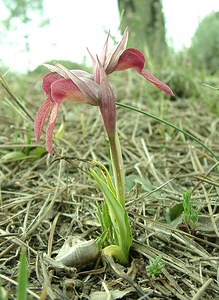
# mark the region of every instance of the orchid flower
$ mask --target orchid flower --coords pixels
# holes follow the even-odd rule
[[[128,41],[128,28],[126,28],[123,36],[120,42],[110,50],[108,49],[109,33],[108,35],[102,51],[101,57],[100,61],[104,68],[107,75],[108,75],[116,71],[122,71],[130,68],[134,68],[137,72],[161,90],[170,95],[174,95],[171,89],[164,83],[158,79],[148,71],[144,69],[145,62],[145,58],[142,52],[135,48],[131,48],[125,49]],[[94,69],[94,80],[99,83],[100,79],[100,74],[99,65],[98,61],[94,58],[90,52],[89,53],[93,61]]]
[[[93,76],[85,71],[77,70],[70,71],[60,64],[56,64],[55,66],[49,65],[44,65],[49,68],[51,72],[47,74],[43,77],[42,88],[46,95],[46,99],[40,108],[36,116],[34,123],[34,129],[35,133],[36,141],[38,141],[41,135],[43,128],[44,122],[48,116],[48,123],[46,131],[46,148],[49,153],[52,154],[52,138],[53,132],[57,117],[58,111],[60,105],[63,101],[68,100],[77,103],[86,103],[92,105],[98,105],[99,89],[99,85],[91,79]]]
[[[43,78],[42,88],[46,95],[46,99],[40,108],[35,119],[34,126],[36,141],[38,141],[41,135],[46,118],[49,117],[46,133],[46,148],[48,152],[52,153],[52,136],[60,104],[65,100],[69,100],[76,103],[85,103],[99,106],[102,114],[104,123],[108,136],[114,134],[116,126],[115,124],[116,120],[115,99],[111,88],[109,84],[107,76],[115,71],[121,71],[130,68],[134,68],[140,74],[160,89],[167,93],[167,94],[174,95],[171,89],[165,84],[159,80],[148,71],[144,69],[145,59],[143,54],[138,50],[134,48],[130,48],[126,49],[128,38],[128,29],[127,27],[120,42],[111,49],[108,49],[109,33],[104,45],[102,53],[100,57],[95,59],[90,53],[94,67],[93,75],[81,70],[69,70],[59,64],[53,65],[45,65],[51,72],[45,75]]]

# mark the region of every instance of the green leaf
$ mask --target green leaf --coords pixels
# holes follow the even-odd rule
[[[2,162],[3,161],[16,160],[26,157],[26,156],[23,152],[17,151],[12,151],[14,152],[10,152],[1,157]]]
[[[104,244],[108,245],[112,244],[114,242],[113,237],[113,233],[111,220],[108,211],[108,207],[106,202],[104,201],[101,206],[97,204],[97,217],[101,225],[102,231],[102,239],[101,237],[102,243],[102,247]],[[101,209],[102,207],[102,211]]]
[[[0,280],[0,300],[8,300],[8,293],[7,292],[2,285],[2,283]]]
[[[115,195],[109,187],[106,182],[106,178],[105,180],[100,177],[92,168],[90,172],[95,181],[102,192],[103,194],[109,210],[109,214],[114,228],[115,230],[118,241],[118,245],[122,250],[123,251],[125,256],[128,257],[129,249],[131,245],[132,241],[132,238],[130,226],[128,220],[128,216],[122,205],[118,202],[115,196]]]
[[[55,137],[54,135],[55,139],[60,139],[62,136],[64,132],[64,122],[62,122],[59,127],[57,131],[56,132]]]
[[[164,256],[160,255],[155,258],[155,259],[150,265],[146,267],[147,274],[150,276],[157,276],[165,266],[161,261],[163,257]]]
[[[29,154],[31,155],[29,156],[32,156],[36,158],[40,158],[46,151],[44,147],[39,147],[41,146],[37,147],[32,150],[31,150]]]
[[[98,167],[95,170],[99,177],[103,179],[106,182],[113,193],[115,195],[116,195],[116,191],[110,175],[106,167],[102,164],[97,161],[93,160],[92,163],[96,166]]]
[[[26,261],[26,256],[24,251],[22,251],[20,256],[19,269],[18,277],[17,294],[17,300],[26,300],[27,298],[27,291],[28,275]]]
[[[150,181],[140,177],[141,176],[135,175],[130,175],[125,178],[125,182],[127,191],[128,192],[132,189],[137,185],[140,185],[140,192],[150,192],[154,190],[155,188],[156,187],[152,185]],[[154,194],[150,196],[152,197],[159,197],[161,193],[160,191],[157,191],[153,193]]]
[[[171,223],[173,226],[177,226],[182,220],[183,207],[183,203],[178,203],[174,205],[167,209],[166,215],[166,219],[167,223]]]

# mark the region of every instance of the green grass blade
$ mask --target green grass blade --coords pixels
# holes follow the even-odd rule
[[[0,300],[8,300],[8,294],[2,285],[2,283],[0,280]]]
[[[21,252],[21,253],[19,265],[18,281],[17,290],[17,300],[26,300],[27,298],[27,290],[28,276],[26,260],[26,256],[24,251]]]
[[[186,136],[188,137],[197,143],[204,148],[207,152],[211,154],[212,157],[218,161],[219,159],[214,153],[213,151],[212,151],[198,139],[196,137],[173,124],[152,114],[146,112],[142,110],[135,107],[129,105],[116,102],[116,105],[138,112],[142,114],[150,117],[160,122],[165,124],[165,125],[169,126],[182,133]]]
[[[112,236],[113,236],[111,228],[111,222],[110,217],[108,213],[108,208],[106,202],[104,201],[101,206],[97,203],[97,217],[100,223],[102,229],[102,233],[104,238],[102,241],[102,245],[106,244],[104,243],[109,244],[113,243],[113,239]]]
[[[8,84],[4,78],[4,77],[0,75],[0,83],[10,96],[13,100],[20,108],[28,117],[30,119],[31,123],[35,120],[34,119],[31,114],[27,109],[16,96],[10,88]]]
[[[97,167],[97,169],[95,169],[95,171],[98,175],[101,178],[106,182],[110,189],[113,193],[115,196],[116,194],[115,188],[112,181],[112,180],[110,176],[110,174],[105,166],[97,161],[93,160],[92,163],[93,165]]]

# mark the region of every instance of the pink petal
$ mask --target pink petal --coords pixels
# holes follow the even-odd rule
[[[69,70],[62,65],[57,63],[55,67],[56,69],[57,67],[57,72],[62,72],[59,74],[63,74],[63,77],[71,79],[74,85],[74,86],[78,87],[79,91],[85,96],[83,97],[90,100],[86,101],[86,103],[88,103],[92,105],[97,105],[98,95],[98,84],[88,77],[89,74],[87,72],[83,72],[86,73],[82,76],[80,78],[77,74],[79,73],[78,71],[74,72]],[[79,74],[82,75],[82,72]]]
[[[120,42],[115,46],[111,49],[108,50],[108,45],[110,33],[108,33],[102,52],[100,59],[100,63],[103,65],[106,72],[108,74],[112,73],[115,69],[118,63],[119,58],[122,53],[125,49],[127,44],[128,38],[128,27],[127,27],[124,32],[123,36]],[[93,65],[93,70],[94,81],[98,83],[100,82],[100,74],[99,65],[97,61],[92,55],[88,49],[87,50],[91,57]]]
[[[100,109],[104,123],[108,136],[114,135],[115,134],[116,126],[116,114],[115,97],[113,93],[113,91],[109,84],[108,78],[105,71],[103,67],[99,61],[100,77],[100,82],[99,103]]]
[[[62,78],[63,77],[55,72],[51,72],[47,74],[43,77],[42,84],[42,88],[43,90],[47,95],[50,94],[51,88],[51,84],[55,81]]]
[[[124,70],[131,68],[135,68],[139,73],[144,67],[145,62],[145,58],[143,54],[138,50],[134,48],[128,48],[122,53],[120,57],[117,65],[115,69],[115,71],[119,71]]]
[[[145,59],[144,55],[138,50],[134,48],[129,48],[124,51],[120,57],[117,65],[115,70],[118,71],[124,70],[130,68],[135,68],[137,72],[147,79],[149,81],[159,88],[161,90],[168,94],[173,95],[175,95],[174,94],[170,88],[164,83],[151,74],[150,72],[144,69]]]
[[[49,153],[52,154],[53,149],[52,144],[52,138],[55,125],[58,113],[59,104],[57,103],[55,103],[52,109],[49,119],[46,132],[46,148]]]
[[[44,66],[48,68],[51,72],[52,73],[58,73],[62,77],[67,78],[69,77],[66,71],[67,70],[76,75],[79,77],[84,77],[88,78],[93,79],[93,76],[89,73],[85,71],[81,70],[69,70],[62,65],[58,63],[53,64],[55,65],[48,64],[44,64]]]
[[[140,73],[141,75],[156,86],[161,90],[168,94],[172,95],[173,97],[174,95],[174,94],[172,90],[164,83],[158,79],[148,71],[143,69]]]
[[[46,132],[46,148],[49,153],[52,154],[52,138],[55,125],[58,113],[58,109],[60,105],[64,100],[68,100],[76,102],[81,102],[88,103],[93,105],[92,101],[89,97],[87,98],[83,95],[78,87],[73,82],[70,78],[62,78],[58,80],[57,80],[51,84],[51,96],[54,102],[53,101],[54,104],[51,112],[50,115]],[[89,79],[87,78],[87,80],[91,80]],[[95,101],[95,105],[97,105],[96,103]]]
[[[107,37],[107,38],[104,45],[102,52],[102,54],[100,58],[100,61],[102,65],[104,65],[106,58],[106,57],[108,50],[108,46],[110,34],[110,32],[109,30]]]
[[[87,47],[87,50],[92,60],[93,66],[93,73],[94,81],[97,83],[101,82],[100,81],[100,76],[99,67],[96,60],[95,59]]]
[[[34,129],[36,141],[37,143],[41,135],[43,128],[44,123],[46,118],[49,114],[53,106],[53,102],[49,96],[48,96],[45,101],[44,101],[37,114],[34,121]]]
[[[51,96],[53,100],[59,104],[61,104],[61,102],[65,100],[69,100],[74,102],[87,103],[91,105],[98,105],[97,100],[83,94],[76,84],[74,84],[72,80],[69,78],[62,78],[52,83],[51,88]]]
[[[80,79],[85,83],[86,87],[86,89],[81,90],[81,83],[79,87],[80,91],[91,98],[93,103],[92,105],[98,105],[99,86],[99,85],[95,80],[85,77],[81,77]]]
[[[60,68],[56,64],[54,65],[48,64],[44,64],[45,67],[49,69],[52,73],[56,73],[60,75],[62,77],[66,77],[66,72]]]
[[[41,135],[46,117],[50,114],[46,134],[46,147],[48,152],[52,153],[52,136],[58,112],[58,108],[64,100],[69,100],[74,102],[87,103],[91,105],[98,105],[99,89],[99,85],[92,80],[92,75],[86,72],[82,71],[72,71],[72,72],[60,65],[56,65],[57,71],[60,70],[59,74],[55,72],[47,73],[43,78],[42,87],[47,96],[46,100],[44,102],[40,108],[36,116],[34,123],[34,128],[36,140],[38,141]],[[63,76],[69,77],[65,79]],[[72,81],[75,79],[76,83]]]
[[[93,81],[93,75],[85,71],[81,70],[70,70],[70,72],[74,74],[80,78],[82,79],[85,78],[92,79]]]
[[[120,42],[114,47],[107,52],[107,54],[105,62],[103,65],[106,72],[108,74],[112,73],[115,69],[117,65],[120,58],[121,54],[125,51],[128,40],[128,27],[127,27],[124,32],[123,36]]]
[[[46,99],[40,108],[35,118],[34,123],[34,130],[37,143],[42,133],[43,128],[45,120],[49,114],[52,109],[54,104],[53,100],[51,96],[51,85],[58,79],[62,78],[60,75],[54,72],[52,72],[47,74],[43,77],[42,86],[42,87],[47,96]]]
[[[87,49],[89,54],[92,60],[93,66],[93,71],[94,81],[98,83],[99,85],[100,81],[100,74],[99,65],[97,61],[90,52],[88,48]],[[100,57],[100,62],[103,66],[105,62],[108,49],[108,44],[110,33],[110,31],[107,36],[106,41],[105,41],[101,56]]]

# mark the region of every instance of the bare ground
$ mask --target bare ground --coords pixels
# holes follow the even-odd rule
[[[53,158],[44,153],[37,159],[30,154],[37,146],[34,141],[31,122],[20,117],[16,110],[4,104],[0,113],[1,123],[0,151],[2,155],[0,169],[1,183],[0,206],[0,277],[2,286],[8,291],[9,299],[15,299],[20,250],[26,247],[29,275],[28,289],[33,299],[191,299],[219,299],[219,170],[217,160],[199,145],[179,132],[153,119],[122,108],[118,108],[118,129],[122,147],[127,179],[127,209],[129,213],[134,242],[130,255],[130,265],[125,268],[113,262],[105,264],[100,260],[95,264],[74,269],[65,269],[59,270],[50,265],[44,258],[45,253],[53,258],[69,236],[81,236],[87,240],[99,238],[100,228],[96,218],[96,201],[101,202],[102,196],[84,172],[89,166],[89,161],[94,158],[108,165],[107,148],[100,116],[97,107],[73,106],[68,103],[64,104],[59,117],[60,122],[64,119],[65,129],[61,138],[55,141],[55,152]],[[134,103],[128,97],[120,102],[131,104],[150,112],[175,124],[197,137],[219,157],[219,118],[204,102],[187,99],[178,99],[174,101],[160,99],[155,101],[142,98]],[[192,189],[192,203],[198,211],[199,219],[196,227],[192,229],[185,226],[181,215],[173,212],[172,208],[182,202],[182,193]],[[149,276],[145,269],[158,255],[162,255],[162,262],[165,266],[157,276]],[[28,155],[21,158],[4,159],[4,155],[14,151],[22,151]],[[32,107],[28,103],[29,109],[34,116],[40,103]],[[40,141],[44,145],[45,135]],[[2,102],[9,96],[3,95]]]

